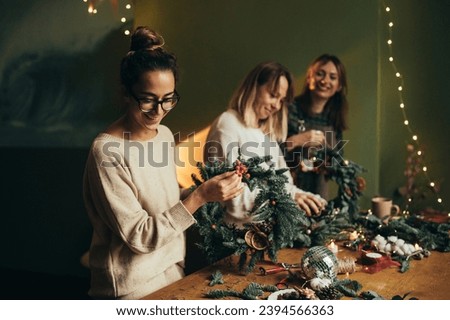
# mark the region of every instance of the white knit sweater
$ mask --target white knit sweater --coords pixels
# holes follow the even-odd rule
[[[177,264],[183,266],[185,254],[185,244],[184,231],[196,221],[180,201],[180,192],[176,177],[174,161],[174,140],[171,132],[166,126],[159,126],[157,136],[149,141],[142,142],[126,140],[102,133],[93,142],[86,165],[84,180],[84,196],[86,209],[93,227],[93,234],[90,251],[91,287],[89,293],[94,298],[137,299],[156,290],[161,286],[161,276],[167,270]],[[169,284],[182,276],[168,280]]]
[[[211,127],[206,141],[210,144],[210,147],[206,147],[204,151],[204,157],[205,161],[224,156],[228,163],[233,163],[238,157],[240,151],[244,159],[256,156],[272,156],[272,161],[275,169],[287,168],[285,160],[278,143],[268,135],[263,133],[259,128],[252,128],[245,125],[236,111],[230,109],[220,115],[213,123]],[[244,192],[239,196],[225,203],[226,209],[226,217],[223,219],[228,223],[233,223],[238,226],[251,221],[246,214],[254,207],[254,201],[259,190],[255,189],[252,193],[249,188],[244,188]],[[286,189],[293,197],[297,192],[306,193],[294,185],[289,170],[284,173],[288,179],[288,183],[286,183]],[[212,140],[215,144],[211,145]]]

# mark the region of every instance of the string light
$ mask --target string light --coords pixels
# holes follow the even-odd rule
[[[402,93],[403,93],[405,87],[404,84],[404,80],[402,75],[399,71],[394,61],[393,46],[394,41],[393,38],[393,32],[394,22],[392,17],[391,8],[386,5],[385,1],[382,1],[382,4],[388,17],[388,37],[386,41],[389,50],[389,54],[388,59],[393,69],[395,77],[398,79],[399,83],[397,87],[400,103],[399,105],[403,116],[403,122],[408,131],[411,135],[411,138],[418,150],[416,155],[421,156],[422,154],[421,148],[418,142],[418,137],[413,131],[411,127],[406,113],[406,109]],[[428,181],[428,184],[432,189],[436,195],[437,202],[440,204],[444,203],[441,197],[440,197],[436,188],[436,183],[429,178],[427,165],[422,167],[422,171]],[[406,200],[410,203],[414,200],[410,197]]]
[[[110,0],[112,7],[113,5],[116,10],[114,11],[118,11],[122,8],[128,11],[133,8],[130,2],[132,0],[117,1],[119,0]],[[83,2],[88,4],[88,13],[91,14],[97,14],[98,12],[97,5],[104,1],[102,0],[82,0]],[[120,19],[121,23],[125,24],[128,20],[126,16],[122,15]],[[123,33],[127,36],[131,34],[130,30],[126,29]],[[119,4],[119,2],[125,2],[125,4]]]

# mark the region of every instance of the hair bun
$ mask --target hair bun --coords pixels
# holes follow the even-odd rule
[[[153,50],[161,47],[164,45],[164,41],[163,37],[156,32],[144,26],[141,26],[136,29],[131,38],[130,51],[147,50]]]

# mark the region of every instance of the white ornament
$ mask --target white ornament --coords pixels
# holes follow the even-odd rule
[[[392,248],[390,243],[387,243],[384,249],[384,252],[389,253],[392,251]]]
[[[393,242],[395,243],[398,239],[398,237],[396,236],[389,236],[387,239],[388,241]]]
[[[314,278],[310,280],[310,285],[313,290],[320,290],[327,287],[331,285],[332,281],[330,279],[326,278]]]
[[[407,255],[411,254],[411,250],[408,244],[406,243],[401,247],[403,251],[406,255]]]
[[[323,246],[315,246],[308,249],[304,254],[301,260],[301,266],[304,273],[309,279],[316,278],[324,278],[335,279],[337,274],[338,262],[336,257],[327,247]]]
[[[403,250],[402,251],[401,247],[396,246],[396,253],[401,256],[404,256],[405,254]]]

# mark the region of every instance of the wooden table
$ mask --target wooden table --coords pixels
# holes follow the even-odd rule
[[[410,269],[404,273],[400,273],[398,267],[391,267],[378,272],[371,274],[360,271],[347,275],[339,275],[340,280],[347,277],[360,283],[363,291],[373,290],[386,299],[390,299],[395,295],[402,295],[411,292],[406,298],[415,297],[421,300],[450,300],[450,253],[433,252],[430,256],[421,260],[411,260]],[[206,299],[203,294],[214,289],[230,289],[241,291],[252,282],[267,285],[274,285],[287,277],[288,273],[284,271],[279,273],[262,276],[258,267],[273,268],[274,264],[269,261],[261,261],[250,274],[240,275],[237,269],[237,257],[232,257],[232,263],[223,260],[199,270],[168,286],[143,298],[147,300],[195,300]],[[280,251],[278,255],[278,262],[299,263],[306,249],[287,248]],[[211,275],[218,270],[223,274],[224,284],[209,286]],[[351,257],[357,257],[358,253],[344,248],[339,250],[338,258]],[[298,285],[291,281],[290,285]]]

